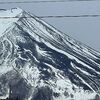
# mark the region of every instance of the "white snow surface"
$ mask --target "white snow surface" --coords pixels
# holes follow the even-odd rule
[[[40,20],[38,18],[34,19],[28,19],[27,17],[27,19],[23,19],[23,21],[25,20],[26,26],[22,25],[23,30],[30,34],[35,40],[41,43],[43,43],[48,47],[56,51],[61,54],[65,55],[66,56],[72,60],[74,59],[75,61],[92,70],[95,72],[97,71],[95,70],[88,65],[83,62],[74,56],[68,53],[62,49],[62,50],[58,48],[53,45],[52,41],[57,43],[61,46],[61,42],[59,39],[59,35],[63,38],[65,38],[63,33],[61,33],[46,23],[40,19]],[[60,93],[60,96],[56,98],[54,97],[53,96],[54,100],[72,100],[71,98],[71,94],[74,95],[73,100],[87,100],[95,98],[96,92],[94,92],[84,91],[83,88],[78,88],[76,85],[72,84],[69,78],[62,75],[63,72],[60,70],[55,68],[55,66],[53,66],[47,63],[43,63],[47,66],[52,69],[52,71],[49,69],[43,69],[44,71],[47,70],[49,73],[54,72],[56,78],[54,79],[49,79],[47,82],[51,87],[52,90],[58,93]],[[23,12],[24,11],[19,8],[15,8],[8,10],[4,11],[0,11],[0,38],[4,33],[8,29],[13,26],[14,23],[16,23],[21,26],[22,24],[19,20],[20,17],[22,17]],[[28,85],[31,85],[33,89],[38,86],[37,85],[39,82],[39,87],[45,86],[44,80],[43,80],[39,78],[41,75],[39,70],[36,65],[32,66],[29,61],[31,60],[28,60],[28,63],[25,64],[24,68],[20,68],[19,73],[26,81]],[[89,52],[89,47],[82,45],[81,47],[75,43],[75,40],[71,39],[69,40],[67,39],[71,37],[66,36],[66,40],[62,43],[63,45],[64,43],[75,51],[79,53],[80,54],[84,54],[86,58],[88,55],[91,59],[92,56],[94,59],[98,58],[94,55],[92,54],[95,52]],[[50,59],[52,58],[49,56],[47,51],[43,50],[37,45],[35,45],[38,57],[39,56],[47,57]],[[4,74],[13,69],[13,67],[10,67],[6,65],[2,65],[4,66],[0,66],[0,75]],[[46,25],[47,26],[51,28],[55,32],[50,34],[46,28],[45,30],[45,26],[44,26],[37,21],[40,21]],[[17,41],[22,41],[20,42],[25,43],[28,42],[24,40],[24,38],[19,37],[21,36],[16,36],[14,40],[17,38]],[[71,62],[72,67],[77,69],[81,71],[81,68],[79,68],[72,63]],[[19,52],[18,57],[21,59],[27,61],[27,59],[23,58]],[[32,56],[32,52],[30,50],[24,49],[25,52],[29,52]],[[69,96],[68,97],[64,96],[64,92],[66,91],[67,92]],[[34,55],[33,57],[38,64],[39,62],[39,61]],[[89,73],[83,70],[82,69],[82,73],[89,75]],[[73,86],[77,89],[76,92],[72,89]],[[82,78],[81,80],[87,85],[88,85]],[[28,99],[29,100],[31,100],[32,93]],[[99,53],[95,51],[96,56],[97,54],[100,55],[100,53]],[[4,96],[6,97],[1,97],[0,99],[5,98],[9,95]],[[59,34],[56,39],[56,33]],[[100,65],[94,62],[96,65],[100,66]],[[70,46],[72,45],[70,43],[74,44],[74,46]],[[78,49],[81,48],[82,48],[82,50]],[[90,85],[89,87],[92,89]],[[16,47],[18,46],[16,45],[15,45]],[[16,70],[18,69],[16,68],[15,68]],[[99,71],[98,74],[100,74]],[[50,41],[52,42],[47,42]],[[68,89],[65,88],[67,87]],[[31,26],[32,25],[34,26]],[[70,42],[67,42],[68,41]],[[7,62],[7,59],[6,60]],[[92,59],[91,60],[92,62]]]
[[[11,26],[15,21],[16,23],[19,18],[14,18],[18,16],[21,17],[19,16],[22,12],[22,9],[18,8],[13,8],[15,9],[12,9],[4,11],[1,10],[0,13],[0,36],[2,36],[2,34],[5,30],[6,32],[6,28],[7,30],[10,26],[11,28]]]

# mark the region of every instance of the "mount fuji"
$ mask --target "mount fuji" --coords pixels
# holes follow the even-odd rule
[[[76,40],[62,32],[58,31],[58,30],[41,19],[27,12],[22,10],[19,8],[14,8],[16,9],[6,10],[1,10],[0,13],[0,100],[100,100],[100,53],[86,45]]]

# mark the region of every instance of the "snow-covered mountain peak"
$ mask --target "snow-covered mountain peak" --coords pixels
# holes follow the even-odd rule
[[[0,37],[4,31],[7,31],[5,30],[12,26],[13,23],[18,21],[18,20],[22,14],[23,12],[23,10],[19,8],[13,8],[9,10],[0,10]]]
[[[23,12],[23,10],[19,8],[12,8],[8,10],[4,9],[6,10],[2,10],[1,8],[0,13],[0,17],[14,17],[18,15]]]
[[[94,50],[78,41],[59,31],[53,27],[37,17],[22,10],[18,8],[6,11],[1,11],[0,28],[0,99],[6,99],[7,97],[11,99],[15,99],[17,98],[20,100],[72,100],[70,99],[77,100],[91,100],[95,98],[99,98],[100,90],[100,53]]]

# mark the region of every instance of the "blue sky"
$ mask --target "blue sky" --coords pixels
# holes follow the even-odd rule
[[[89,17],[90,18],[45,18],[44,20],[55,27],[61,31],[78,40],[82,42],[99,51],[100,51],[100,17],[93,18]],[[96,0],[98,1],[83,1],[79,2],[79,1],[59,3],[43,3],[21,4],[0,4],[0,8],[4,8],[9,9],[13,7],[19,7],[34,14],[38,16],[57,15],[81,15],[86,14],[84,15],[91,14],[100,14],[100,1]],[[8,1],[10,0],[3,0],[4,2]],[[22,0],[16,0],[18,1],[24,1]],[[14,1],[16,1],[15,0],[11,0]],[[1,2],[2,0],[0,0]],[[35,0],[36,1],[38,0]]]

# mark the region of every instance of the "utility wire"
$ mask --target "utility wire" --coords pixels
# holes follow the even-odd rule
[[[68,15],[61,16],[63,15],[59,16],[35,16],[38,18],[73,18],[86,17],[100,17],[100,14],[95,14],[97,15],[76,15],[72,16]],[[30,16],[31,17],[21,17],[15,16],[17,17],[0,17],[0,19],[4,19],[15,18],[35,18]]]
[[[0,4],[13,4],[16,3],[14,4],[19,3],[46,3],[53,2],[51,3],[58,2],[68,2],[81,1],[99,1],[97,0],[52,0],[48,1],[42,0],[44,1],[14,1],[16,2],[11,1],[3,2],[4,1],[0,2]]]
[[[65,16],[40,16],[37,18],[61,18],[74,17],[74,18],[77,17],[100,17],[100,15],[75,15],[73,16],[67,15]]]

